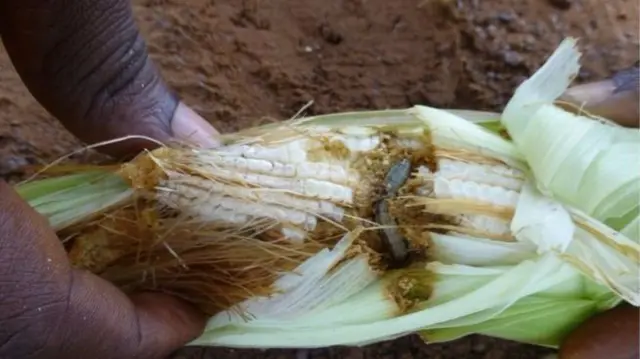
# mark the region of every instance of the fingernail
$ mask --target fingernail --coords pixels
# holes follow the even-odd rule
[[[575,112],[579,110],[609,119],[623,126],[628,126],[633,127],[638,126],[638,120],[640,116],[639,108],[638,93],[634,89],[628,90],[621,90],[612,79],[576,86],[567,90],[558,100],[570,103],[577,108],[573,109],[564,107],[568,110]]]
[[[568,89],[561,97],[561,100],[573,103],[579,106],[584,105],[590,106],[588,105],[599,103],[612,95],[616,87],[614,82],[611,80],[605,80],[603,81],[595,82],[582,85],[578,85]]]
[[[199,145],[206,148],[212,148],[220,145],[219,137],[219,133],[215,128],[199,115],[185,104],[181,102],[176,110],[172,123],[172,130],[176,139]]]

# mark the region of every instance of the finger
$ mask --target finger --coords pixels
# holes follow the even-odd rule
[[[199,134],[195,141],[205,142],[215,132],[204,120],[186,110],[161,77],[159,71],[149,57],[146,45],[135,23],[129,0],[6,0],[0,2],[0,34],[12,62],[28,89],[40,103],[75,135],[87,143],[92,144],[132,135],[144,136],[165,142],[184,135],[195,128]],[[98,148],[102,151],[120,157],[139,150],[156,146],[154,141],[138,139]]]
[[[51,278],[69,269],[64,249],[56,235],[51,228],[47,219],[35,210],[16,192],[12,186],[0,179],[0,269],[6,267],[7,271],[0,270],[0,274],[24,275],[23,281],[28,282],[42,280],[38,275]],[[25,290],[37,288],[31,288],[25,283]]]
[[[3,324],[0,334],[0,358],[5,350],[27,350],[33,346],[48,347],[48,357],[82,358],[89,352],[97,359],[126,358],[147,359],[164,358],[200,334],[205,326],[204,317],[190,305],[167,295],[146,293],[129,298],[113,284],[87,271],[71,269],[63,247],[45,218],[39,214],[20,197],[11,186],[0,180],[0,293],[5,295],[5,300],[0,301],[0,318]],[[11,341],[11,346],[2,345],[6,333],[23,333]],[[29,331],[23,331],[26,322]],[[3,320],[10,317],[18,320]]]
[[[177,140],[195,144],[207,148],[213,148],[220,145],[218,138],[220,134],[215,128],[199,115],[183,103],[180,103],[177,108],[173,118],[171,128],[174,136]]]
[[[135,125],[119,128],[113,131],[112,134],[104,136],[104,141],[115,139],[127,136],[142,136],[150,138],[131,138],[122,142],[118,142],[99,148],[101,152],[109,154],[123,160],[128,159],[144,150],[151,150],[169,142],[174,142],[193,145],[202,148],[214,148],[220,145],[219,138],[220,134],[214,127],[184,103],[180,102],[177,107],[169,123],[168,130],[161,127],[162,131],[158,131],[158,128],[147,120],[141,120]],[[78,138],[84,138],[80,134]]]
[[[583,323],[578,329],[571,333],[567,339],[562,343],[559,353],[559,359],[635,359],[639,357],[640,339],[640,309],[624,304],[613,309],[597,315]]]
[[[559,100],[568,102],[588,112],[614,121],[624,126],[633,127],[638,127],[640,120],[640,69],[637,65],[633,67],[617,73],[609,79],[577,86],[573,87],[566,91]]]
[[[140,331],[142,334],[139,347],[140,353],[157,352],[159,357],[166,357],[179,348],[200,335],[205,325],[205,321],[202,314],[189,305],[171,296],[154,293],[143,293],[131,297],[133,301],[139,322]]]
[[[110,132],[101,137],[105,141],[130,136],[142,136],[150,138],[132,138],[126,141],[118,142],[99,148],[101,152],[127,159],[145,150],[153,149],[169,142],[175,142],[192,145],[203,148],[214,148],[220,145],[219,138],[219,132],[209,123],[181,101],[168,122],[168,127],[158,126],[157,123],[164,123],[162,119],[155,117],[148,119],[130,121],[128,125],[112,129]],[[82,132],[78,135],[79,139],[87,136]]]
[[[68,321],[69,326],[65,331],[64,337],[57,341],[68,343],[69,347],[78,348],[78,355],[82,355],[82,350],[90,349],[96,358],[110,358],[163,359],[201,334],[204,328],[205,318],[191,306],[175,298],[163,294],[145,293],[128,297],[109,282],[88,272],[76,270],[70,294]],[[88,335],[79,336],[78,328],[84,328]]]
[[[0,179],[0,358],[27,357],[27,353],[33,354],[36,349],[45,347],[46,335],[51,332],[50,328],[64,313],[67,291],[69,287],[68,278],[69,266],[60,243],[46,220],[35,211],[15,192],[11,186]]]

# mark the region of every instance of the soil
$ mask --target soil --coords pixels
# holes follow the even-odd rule
[[[307,111],[308,115],[350,110],[406,107],[415,104],[483,110],[501,110],[516,86],[534,71],[566,36],[580,37],[583,53],[583,68],[578,77],[579,82],[601,79],[634,63],[638,53],[638,3],[634,0],[613,0],[606,2],[594,0],[351,0],[329,1],[301,0],[173,0],[134,0],[135,9],[152,54],[168,81],[185,101],[224,132],[262,123],[289,118],[312,99],[313,104]],[[48,162],[78,148],[80,144],[34,101],[19,80],[6,55],[0,48],[0,178],[14,180],[23,176],[21,166]],[[316,350],[265,351],[188,349],[176,354],[175,358],[440,358],[541,358],[547,350],[489,338],[475,336],[442,345],[425,345],[416,337],[407,337],[362,348],[336,348]]]

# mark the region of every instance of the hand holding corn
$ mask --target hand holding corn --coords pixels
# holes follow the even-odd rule
[[[35,98],[67,128],[83,141],[94,143],[130,135],[144,136],[160,141],[177,138],[210,146],[215,145],[215,130],[179,100],[164,83],[146,52],[145,45],[134,23],[128,0],[22,1],[0,1],[0,33],[3,43],[22,79]],[[198,335],[204,325],[202,317],[189,305],[169,296],[149,293],[127,296],[110,283],[88,272],[72,268],[60,240],[47,222],[16,194],[12,188],[0,180],[0,358],[24,359],[51,358],[162,358]],[[106,152],[119,158],[154,146],[153,141],[135,140],[100,148]]]
[[[204,323],[202,317],[191,307],[169,296],[154,294],[142,294],[128,297],[113,285],[87,272],[73,269],[67,259],[63,246],[45,219],[24,202],[7,184],[0,181],[0,299],[0,358],[25,359],[84,358],[88,356],[101,359],[118,358],[164,358],[174,350],[198,335]]]

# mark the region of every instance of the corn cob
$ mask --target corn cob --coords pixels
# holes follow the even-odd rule
[[[91,231],[79,236],[70,253],[76,265],[102,274],[125,287],[143,282],[184,295],[208,307],[211,313],[234,305],[257,294],[270,293],[277,273],[290,271],[322,249],[333,248],[346,234],[361,231],[359,238],[351,243],[342,260],[354,257],[366,259],[371,278],[399,265],[425,263],[428,259],[430,235],[434,233],[451,233],[462,236],[477,236],[499,241],[514,241],[508,228],[524,178],[523,172],[497,159],[469,149],[435,145],[415,113],[394,111],[389,118],[399,118],[402,125],[316,126],[293,122],[252,136],[249,140],[242,135],[220,149],[193,149],[163,148],[150,153],[125,166],[121,173],[139,193],[144,193],[144,200],[107,216]],[[385,196],[390,168],[405,159],[411,170],[402,177],[394,197]],[[198,287],[206,280],[225,281],[228,288]],[[198,293],[185,293],[182,285],[197,288]],[[377,208],[384,208],[385,220],[381,221]]]

